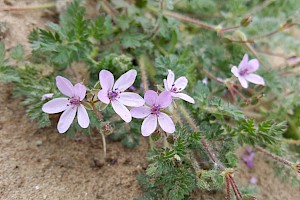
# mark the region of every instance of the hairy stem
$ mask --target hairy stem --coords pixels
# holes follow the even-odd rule
[[[105,160],[106,156],[106,141],[105,136],[101,130],[99,130],[100,135],[101,134],[103,146],[103,160]],[[93,110],[97,117],[99,121],[99,122],[103,122],[102,121],[100,114],[97,109],[95,105],[93,103],[91,104],[93,109]]]
[[[298,145],[300,145],[300,140],[284,139],[282,139],[282,142],[289,144]]]
[[[257,148],[255,149],[261,152],[265,155],[275,160],[284,164],[289,167],[293,167],[293,166],[292,162],[289,161],[284,159],[284,158],[278,156],[273,154],[258,146],[254,147]]]
[[[141,73],[141,79],[143,86],[144,94],[149,90],[147,73],[146,68],[145,60],[145,56],[141,56],[139,60],[140,69]],[[152,136],[147,137],[149,138],[149,144],[151,151],[154,147],[154,142],[151,137]]]
[[[228,177],[231,183],[234,190],[234,192],[235,190],[237,194],[236,197],[238,199],[242,199],[243,198],[241,193],[234,180],[232,176],[230,175],[228,175]]]
[[[226,181],[226,186],[227,196],[227,200],[230,200],[231,198],[230,184],[229,178],[227,176],[225,177]]]
[[[113,22],[115,23],[116,21],[116,11],[110,3],[106,0],[102,0],[102,6],[105,12],[110,16],[111,16]]]
[[[264,64],[265,63],[261,60],[256,51],[252,46],[251,44],[247,43],[245,43],[246,48],[254,54],[254,55],[259,61],[266,69],[268,71],[270,71],[270,67],[268,65]]]
[[[202,134],[201,139],[201,141],[204,148],[204,149],[208,155],[211,160],[215,163],[220,170],[223,171],[225,170],[225,168],[221,163],[210,150],[208,146],[208,144],[204,136]],[[200,131],[199,129],[192,119],[189,114],[186,110],[182,104],[178,105],[179,108],[186,120],[196,133]]]
[[[193,19],[189,17],[187,17],[177,13],[169,11],[164,11],[164,14],[167,16],[177,19],[181,21],[186,22],[197,25],[197,26],[205,28],[205,29],[216,30],[216,26],[208,24],[199,20]]]

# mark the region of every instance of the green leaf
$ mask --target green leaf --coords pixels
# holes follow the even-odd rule
[[[144,38],[144,36],[140,34],[134,33],[123,33],[121,37],[121,41],[122,45],[126,48],[134,48],[139,47],[141,46],[141,42]]]
[[[24,51],[23,46],[19,44],[20,45],[18,45],[12,49],[11,53],[11,57],[16,60],[18,61],[22,61],[24,57]]]

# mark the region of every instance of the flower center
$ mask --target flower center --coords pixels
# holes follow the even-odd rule
[[[158,115],[160,112],[160,106],[158,105],[153,105],[151,109],[151,114],[153,114]]]
[[[74,97],[68,98],[69,102],[70,103],[66,105],[68,106],[73,106],[73,107],[81,105],[80,104],[80,97],[76,96],[72,96]]]
[[[245,76],[244,75],[248,74],[248,69],[246,68],[242,69],[239,71],[239,75],[241,76]]]
[[[182,90],[180,89],[182,88],[177,88],[174,83],[173,85],[172,83],[171,92],[172,92],[176,93]]]
[[[119,91],[118,88],[115,89],[108,92],[108,98],[111,100],[115,100],[118,96],[119,98],[119,94],[121,93],[120,89]]]

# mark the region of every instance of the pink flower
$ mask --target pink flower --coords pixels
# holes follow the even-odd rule
[[[170,91],[171,92],[171,96],[175,98],[180,98],[186,101],[194,104],[195,102],[193,98],[183,93],[179,93],[183,90],[184,90],[187,85],[188,81],[186,77],[183,76],[178,78],[174,83],[175,76],[174,73],[170,70],[168,70],[169,74],[168,72],[167,81],[165,78],[164,81],[164,86],[166,91]]]
[[[135,108],[132,108],[130,112],[131,112],[132,117],[137,118],[145,118],[145,119],[142,124],[141,131],[143,136],[148,136],[150,135],[156,130],[157,126],[157,121],[162,129],[166,132],[169,133],[173,133],[175,130],[175,126],[171,118],[166,114],[161,111],[166,108],[172,103],[172,99],[171,92],[166,91],[162,92],[158,97],[158,93],[152,90],[148,90],[145,94],[144,98],[147,105]]]
[[[249,181],[251,184],[256,185],[257,183],[257,178],[253,176],[252,176]]]
[[[100,84],[102,88],[98,94],[98,99],[104,103],[107,104],[111,103],[114,110],[125,122],[129,122],[133,119],[129,111],[125,106],[136,107],[142,106],[145,102],[143,98],[139,95],[135,93],[129,92],[123,92],[131,86],[132,86],[136,78],[137,73],[136,70],[130,70],[121,76],[120,76],[118,80],[114,83],[114,77],[112,73],[107,70],[100,70],[99,76]]]
[[[42,96],[41,100],[51,99],[52,98],[54,94],[52,93],[48,93],[43,95]]]
[[[87,112],[85,108],[81,103],[84,98],[86,94],[86,87],[80,83],[77,83],[74,87],[69,80],[60,76],[56,76],[56,84],[59,91],[70,98],[56,98],[48,102],[43,105],[42,110],[46,113],[52,114],[57,113],[64,111],[61,116],[58,123],[57,128],[59,133],[63,133],[67,131],[72,123],[75,117],[77,111],[78,111],[77,116],[78,121],[79,125],[83,128],[87,128],[90,121]]]
[[[253,59],[248,62],[248,56],[249,55],[245,54],[242,61],[240,63],[238,67],[234,66],[231,68],[231,72],[238,78],[243,88],[248,88],[248,83],[247,81],[251,82],[255,84],[261,85],[265,85],[264,79],[260,76],[252,73],[256,71],[257,71],[259,67],[259,63],[257,59]]]
[[[252,149],[248,148],[246,148],[246,152],[243,154],[242,159],[247,166],[248,167],[251,169],[254,168],[254,153]]]

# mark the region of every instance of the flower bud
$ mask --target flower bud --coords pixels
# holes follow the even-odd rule
[[[234,36],[241,40],[242,41],[247,41],[247,38],[245,34],[241,31],[235,31],[234,34]]]
[[[257,198],[251,195],[244,195],[242,199],[243,200],[257,200]]]
[[[109,122],[103,122],[101,128],[101,130],[105,136],[106,136],[110,135],[113,131],[113,129],[110,124]]]
[[[146,6],[147,4],[147,0],[136,0],[135,3],[135,4],[138,8],[142,8]]]
[[[300,175],[300,162],[298,162],[294,164],[294,168],[299,175]]]
[[[157,130],[149,137],[151,137],[153,141],[158,141],[161,137],[161,133]]]
[[[251,23],[253,18],[250,16],[246,16],[248,17],[243,18],[240,23],[241,26],[246,27]]]

